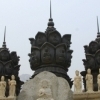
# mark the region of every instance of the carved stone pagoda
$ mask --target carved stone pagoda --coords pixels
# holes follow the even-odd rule
[[[87,92],[86,87],[86,83],[85,78],[87,69],[90,68],[91,70],[91,72],[93,76],[93,89],[94,91],[98,91],[97,76],[99,74],[100,62],[100,34],[99,30],[98,17],[97,19],[97,26],[98,30],[97,37],[95,40],[90,42],[89,45],[86,45],[84,46],[86,59],[83,59],[83,63],[85,67],[85,71],[82,71],[81,74],[83,76],[83,80],[85,92],[86,90]]]
[[[6,84],[7,82],[6,87],[5,96],[8,97],[9,95],[9,86],[8,82],[9,84],[8,80],[12,78],[11,77],[13,74],[15,76],[16,84],[16,97],[19,93],[21,88],[21,86],[23,83],[24,82],[20,81],[20,79],[18,75],[19,73],[20,65],[17,63],[19,63],[19,59],[20,57],[16,55],[18,54],[14,51],[10,52],[8,48],[6,46],[5,38],[6,30],[5,28],[4,39],[4,41],[2,47],[0,49],[0,80],[3,75],[5,78]]]
[[[72,55],[73,50],[70,50],[71,38],[71,34],[66,34],[62,36],[61,35],[56,29],[54,26],[54,24],[53,20],[51,16],[51,3],[50,6],[50,18],[48,24],[48,26],[45,32],[39,32],[35,35],[35,39],[33,38],[29,38],[31,45],[31,53],[29,53],[30,60],[29,58],[30,66],[30,68],[34,71],[35,71],[33,75],[32,74],[32,78],[35,78],[33,77],[43,71],[48,71],[53,73],[57,76],[65,78],[69,83],[70,87],[72,86],[72,82],[70,77],[69,77],[67,73],[68,71],[69,66],[70,68]]]

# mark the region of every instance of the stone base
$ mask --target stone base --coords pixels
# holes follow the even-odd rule
[[[64,78],[60,77],[58,77],[54,74],[50,72],[45,71],[43,72],[42,72],[37,75],[32,79],[28,81],[23,85],[22,90],[19,95],[17,99],[18,100],[73,100],[73,94],[71,90],[70,91],[70,87],[68,83]],[[45,89],[40,87],[42,86],[40,85],[41,81],[42,81],[44,80],[48,80],[50,83],[50,89],[49,87],[43,91],[47,91],[48,89],[48,92],[46,92],[51,94],[49,94],[50,96],[49,98],[48,94],[46,95],[42,95],[40,98],[38,94],[40,90]],[[44,97],[46,96],[46,98]]]
[[[74,93],[73,97],[74,99],[75,100],[100,100],[100,92],[89,92],[91,93],[87,92],[84,92],[80,93]]]
[[[0,100],[16,100],[16,97],[0,97]]]

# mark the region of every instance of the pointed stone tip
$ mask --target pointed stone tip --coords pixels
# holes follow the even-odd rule
[[[50,20],[52,17],[51,6],[51,0],[50,1]]]
[[[6,31],[6,27],[5,25],[4,36],[4,41],[5,43]]]
[[[50,1],[50,16],[48,24],[48,26],[53,27],[54,25],[53,18],[52,20],[52,15],[51,4],[51,0]]]
[[[99,29],[99,27],[98,16],[97,17],[97,34],[100,34]]]
[[[6,48],[6,44],[5,40],[6,36],[6,27],[5,25],[4,34],[4,39],[2,47]]]

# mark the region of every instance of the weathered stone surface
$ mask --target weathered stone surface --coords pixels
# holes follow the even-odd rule
[[[73,100],[73,95],[72,91],[71,91],[68,83],[64,78],[58,77],[58,92],[57,97],[58,95],[58,100]]]
[[[45,71],[43,72],[42,72],[37,75],[32,79],[28,81],[23,85],[22,90],[17,99],[18,100],[37,100],[38,98],[38,93],[41,88],[40,87],[40,82],[43,80],[49,80],[49,81],[51,85],[50,90],[51,88],[52,98],[55,100],[73,100],[73,95],[72,91],[71,91],[68,83],[64,78],[58,77],[54,74],[50,72]],[[50,98],[48,97],[42,99],[46,100],[50,100]]]

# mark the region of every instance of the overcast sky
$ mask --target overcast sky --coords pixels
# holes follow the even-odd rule
[[[35,37],[35,34],[39,31],[40,31],[44,32],[47,27],[48,20],[50,15],[49,14],[49,4],[50,0],[0,0],[0,46],[2,46],[4,32],[4,28],[5,26],[7,27],[6,36],[7,47],[8,47],[10,51],[17,51],[17,53],[20,57],[20,61],[19,63],[21,64],[20,73],[18,74],[28,74],[32,75],[33,73],[30,68],[29,61],[28,53],[30,53],[30,49],[31,47],[30,42],[28,39],[28,38],[33,37]],[[95,40],[95,39],[97,35],[97,27],[96,16],[98,16],[100,23],[100,0],[51,0],[52,2],[52,16],[55,24],[55,28],[63,35],[64,34],[72,34],[71,42],[72,41],[71,49],[74,50],[73,54],[72,63],[68,73],[70,77],[74,78],[75,74],[75,70],[83,71],[84,69],[83,63],[82,60],[83,59],[85,58],[84,50],[83,46],[87,44],[88,45],[90,41]]]

